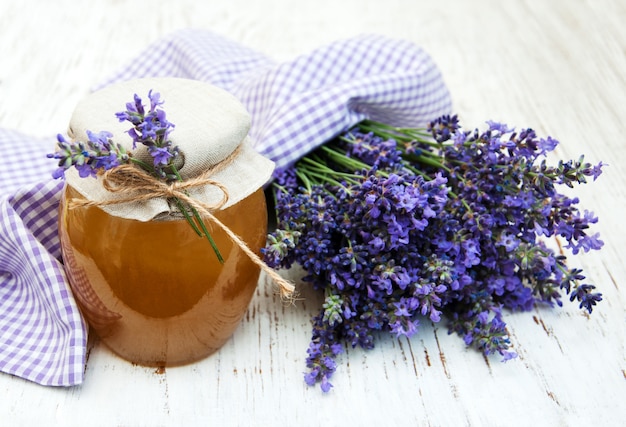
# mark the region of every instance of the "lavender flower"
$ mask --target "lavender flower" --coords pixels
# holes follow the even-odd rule
[[[135,94],[133,103],[126,103],[127,110],[115,114],[120,122],[128,121],[134,125],[128,132],[133,141],[133,149],[139,144],[146,146],[147,150],[153,159],[153,164],[145,168],[150,169],[150,172],[161,179],[170,180],[178,179],[177,173],[174,167],[174,161],[179,154],[178,146],[173,146],[169,136],[175,126],[167,120],[165,111],[159,107],[163,104],[159,94],[150,90],[148,96],[150,103],[150,107],[147,113],[140,97]]]
[[[178,147],[174,146],[168,136],[175,126],[166,119],[166,113],[158,107],[163,104],[159,93],[154,93],[151,89],[148,94],[150,101],[150,108],[146,114],[142,99],[135,93],[134,102],[126,104],[126,110],[114,114],[121,122],[126,121],[130,122],[133,126],[128,132],[133,140],[133,150],[139,144],[146,146],[153,159],[152,164],[147,164],[133,157],[119,143],[115,143],[110,139],[114,136],[109,132],[103,131],[97,133],[87,130],[87,142],[68,141],[61,135],[57,135],[58,149],[55,153],[47,154],[48,158],[54,158],[59,160],[59,168],[52,174],[55,179],[63,176],[65,171],[73,166],[79,171],[80,177],[96,176],[98,172],[111,169],[122,164],[134,163],[159,178],[168,180],[177,179],[177,173],[173,165],[174,159],[179,155]]]
[[[602,241],[588,229],[598,220],[591,212],[578,210],[579,201],[556,192],[557,185],[573,186],[599,176],[603,164],[592,165],[581,159],[549,166],[544,156],[559,144],[552,138],[539,139],[531,128],[518,131],[500,123],[489,122],[486,131],[462,131],[456,116],[445,116],[433,121],[427,129],[398,129],[379,123],[365,122],[304,157],[291,168],[279,171],[273,184],[277,217],[277,230],[269,235],[263,254],[270,266],[289,268],[295,261],[307,271],[303,280],[326,294],[325,302],[313,320],[313,332],[307,359],[306,384],[318,384],[327,392],[341,345],[359,346],[368,350],[374,346],[374,331],[385,331],[396,336],[411,336],[418,332],[420,321],[438,322],[447,318],[450,332],[458,333],[467,345],[476,347],[486,355],[499,353],[505,361],[514,358],[503,317],[504,309],[528,311],[538,304],[561,305],[562,292],[590,312],[601,298],[592,285],[578,283],[585,278],[578,269],[567,269],[565,257],[549,249],[540,238],[559,237],[573,253],[601,249]]]
[[[123,147],[119,144],[114,144],[111,139],[112,134],[108,132],[103,132],[95,133],[87,131],[88,140],[84,143],[67,141],[61,133],[57,135],[58,146],[59,150],[46,156],[49,158],[59,159],[58,168],[52,173],[55,179],[63,177],[66,170],[73,166],[78,170],[80,177],[96,176],[98,170],[107,170],[129,161],[129,155]]]

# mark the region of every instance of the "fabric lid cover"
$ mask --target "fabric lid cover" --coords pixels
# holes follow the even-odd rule
[[[87,141],[87,131],[97,132],[106,131],[112,133],[113,142],[122,144],[134,157],[152,161],[144,146],[138,145],[133,151],[131,137],[127,132],[133,126],[129,121],[120,122],[114,113],[126,110],[126,104],[137,94],[148,109],[150,102],[148,95],[149,90],[160,93],[163,103],[160,107],[165,111],[167,120],[175,126],[170,134],[170,139],[180,152],[176,164],[183,180],[196,177],[223,161],[241,145],[237,155],[218,168],[211,178],[225,186],[228,193],[228,200],[222,209],[232,206],[263,186],[270,178],[274,168],[274,163],[256,152],[249,142],[247,136],[251,121],[250,116],[244,107],[234,96],[215,86],[199,81],[180,78],[146,78],[122,82],[104,88],[87,96],[79,102],[71,118],[68,135],[72,140]],[[115,216],[143,221],[169,216],[176,213],[164,198],[155,198],[144,202],[129,202],[103,206],[102,209]],[[65,172],[67,182],[89,200],[104,201],[115,199],[117,195],[104,189],[100,178],[81,178],[73,167]],[[222,190],[212,185],[189,189],[189,194],[199,201],[211,205],[218,203],[223,197]]]

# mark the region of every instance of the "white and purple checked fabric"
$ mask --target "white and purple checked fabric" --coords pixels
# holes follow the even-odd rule
[[[422,49],[408,42],[375,35],[367,35],[336,42],[283,63],[276,63],[259,53],[210,32],[198,30],[182,30],[151,44],[140,56],[96,88],[127,79],[160,76],[181,77],[209,82],[232,93],[247,107],[252,117],[250,136],[257,150],[276,162],[278,167],[285,167],[329,139],[366,118],[403,126],[421,126],[440,115],[449,113],[451,108],[450,96],[437,67]],[[49,179],[55,164],[45,156],[53,149],[54,137],[47,140],[37,139],[13,131],[0,129],[0,151],[13,154],[8,167],[0,170],[0,370],[45,385],[68,386],[82,383],[85,364],[87,329],[68,287],[60,259],[60,245],[57,235],[57,210],[62,184]]]
[[[31,186],[29,190],[18,190],[0,203],[0,370],[15,375],[46,385],[72,385],[82,382],[84,370],[87,329],[67,286],[63,267],[59,261],[60,251],[56,230],[58,202],[62,183],[49,181]]]

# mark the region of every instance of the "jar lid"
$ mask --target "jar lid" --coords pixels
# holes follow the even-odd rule
[[[90,94],[79,102],[71,118],[67,136],[76,141],[87,141],[87,132],[110,131],[113,143],[120,143],[135,157],[147,159],[151,158],[144,145],[139,145],[133,150],[133,141],[128,131],[133,125],[126,121],[120,122],[114,113],[123,111],[136,94],[149,103],[148,92],[160,93],[167,120],[175,125],[169,136],[174,146],[178,146],[179,154],[176,165],[183,180],[195,178],[220,164],[210,179],[220,183],[227,191],[228,199],[222,210],[240,201],[262,187],[270,179],[275,163],[256,152],[247,137],[251,122],[250,116],[243,106],[234,96],[215,86],[200,81],[178,78],[144,78],[117,83]],[[127,202],[102,206],[108,213],[126,218],[147,221],[158,217],[170,215],[174,212],[165,198],[156,198],[138,202]],[[80,178],[74,167],[66,171],[66,181],[87,199],[99,202],[114,200],[119,196],[106,190],[99,177]],[[190,196],[208,205],[215,205],[222,199],[224,191],[211,184],[189,189]]]

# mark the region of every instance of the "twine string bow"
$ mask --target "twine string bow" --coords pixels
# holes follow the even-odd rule
[[[235,244],[248,256],[250,260],[267,274],[278,287],[282,299],[289,302],[293,301],[295,290],[295,286],[271,268],[236,234],[227,226],[214,216],[213,212],[223,207],[228,200],[228,192],[225,186],[210,177],[216,172],[215,168],[209,170],[197,177],[182,181],[165,182],[154,177],[142,169],[131,164],[123,164],[104,172],[101,176],[103,187],[108,191],[119,196],[113,199],[98,201],[83,199],[73,199],[70,203],[70,208],[95,206],[99,207],[130,202],[140,202],[155,198],[174,198],[196,210],[202,215],[222,229],[231,240]],[[189,196],[188,189],[209,185],[219,189],[222,194],[221,200],[214,204],[207,204]]]

